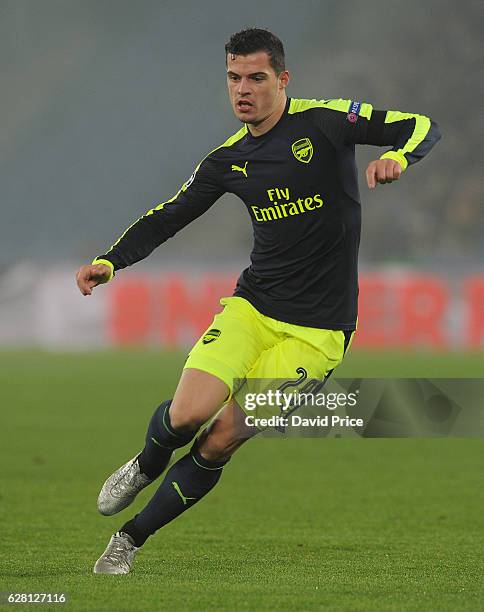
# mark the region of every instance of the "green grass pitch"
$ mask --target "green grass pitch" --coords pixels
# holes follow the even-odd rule
[[[140,449],[149,415],[160,400],[172,395],[184,355],[140,350],[69,355],[38,352],[0,352],[0,394],[2,421],[0,510],[1,514],[1,550],[0,591],[65,592],[69,598],[66,610],[373,610],[484,610],[483,564],[484,526],[484,451],[481,439],[360,440],[356,439],[255,439],[242,448],[225,471],[220,484],[207,498],[158,533],[137,556],[133,573],[127,576],[94,576],[91,569],[111,534],[150,496],[149,490],[118,517],[101,517],[96,510],[96,496],[105,477]],[[380,376],[483,377],[484,355],[368,354],[352,352],[339,371],[339,376]]]

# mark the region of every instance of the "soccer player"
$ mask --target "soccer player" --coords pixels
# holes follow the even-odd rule
[[[206,156],[176,194],[139,218],[108,251],[77,271],[77,282],[82,295],[91,295],[93,288],[112,279],[116,272],[148,256],[157,247],[211,207],[224,192],[236,193],[246,206],[253,226],[254,240],[250,266],[241,273],[233,295],[220,300],[224,308],[190,352],[173,398],[162,402],[151,417],[142,451],[106,479],[98,498],[98,510],[107,516],[125,509],[142,489],[157,479],[166,470],[174,451],[195,439],[189,452],[172,465],[144,510],[120,526],[94,567],[95,573],[118,574],[129,573],[135,554],[150,536],[203,498],[218,482],[225,465],[240,445],[260,430],[246,424],[243,397],[245,379],[324,380],[342,360],[357,325],[357,259],[360,236],[360,202],[354,153],[355,143],[391,147],[366,168],[368,188],[398,180],[407,167],[423,158],[440,138],[436,124],[423,115],[373,109],[369,103],[340,99],[315,100],[287,98],[288,77],[281,40],[267,30],[247,29],[233,35],[225,46],[228,90],[233,111],[244,126]],[[208,427],[197,437],[199,429],[216,415]]]

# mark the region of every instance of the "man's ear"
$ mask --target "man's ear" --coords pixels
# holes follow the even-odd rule
[[[279,80],[280,88],[282,89],[286,88],[289,82],[290,78],[289,71],[285,70],[279,74]]]

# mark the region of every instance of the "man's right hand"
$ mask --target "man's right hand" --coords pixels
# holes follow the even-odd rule
[[[103,284],[108,282],[111,276],[111,269],[106,264],[95,264],[93,265],[84,265],[78,270],[76,276],[77,284],[81,293],[86,296],[92,294],[92,289],[98,285]]]

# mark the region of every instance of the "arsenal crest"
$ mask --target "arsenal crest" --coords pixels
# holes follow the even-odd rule
[[[207,344],[212,342],[216,340],[220,335],[221,331],[217,329],[211,329],[204,335],[202,340],[203,344]]]
[[[305,163],[309,163],[311,161],[313,154],[313,147],[312,143],[309,138],[303,138],[296,141],[292,144],[292,152],[296,159],[301,162]]]

